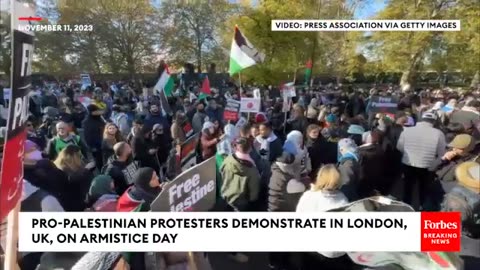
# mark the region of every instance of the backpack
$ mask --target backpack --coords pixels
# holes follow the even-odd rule
[[[470,236],[474,238],[480,237],[480,195],[462,186],[456,186],[446,195],[442,204],[442,211],[449,212],[461,212],[462,218],[462,226],[464,231]]]
[[[49,194],[45,191],[41,189],[37,189],[36,191],[29,195],[26,199],[21,202],[21,212],[42,212],[42,202],[45,197],[49,196]]]

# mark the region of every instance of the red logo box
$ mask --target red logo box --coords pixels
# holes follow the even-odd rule
[[[461,224],[461,212],[421,212],[421,251],[424,252],[432,251],[455,252],[460,252]]]

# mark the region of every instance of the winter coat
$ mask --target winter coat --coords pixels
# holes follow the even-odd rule
[[[269,185],[268,204],[268,211],[273,212],[278,212],[287,211],[291,212],[295,211],[298,202],[301,196],[305,190],[305,186],[295,178],[296,177],[288,172],[291,170],[286,170],[281,168],[281,164],[280,167],[277,161],[271,166],[272,173]],[[301,185],[300,189],[297,188],[297,185]],[[286,167],[288,168],[288,164]]]
[[[251,205],[258,199],[260,188],[260,176],[256,167],[250,161],[242,160],[233,155],[229,155],[224,161],[220,169],[220,172],[222,176],[223,184],[221,188],[221,193],[226,202],[235,209],[239,211],[247,211],[251,209]]]
[[[359,162],[353,159],[346,159],[338,163],[338,170],[339,170],[342,183],[343,184],[340,190],[347,197],[349,201],[354,201],[358,199],[358,190],[360,171],[360,167]]]
[[[105,126],[105,122],[100,116],[96,116],[88,115],[86,119],[82,122],[82,126],[84,133],[85,142],[92,152],[98,151],[102,150],[101,149],[103,138],[103,133]]]
[[[112,156],[102,170],[102,173],[108,175],[113,178],[116,193],[119,195],[123,194],[128,187],[133,183],[133,179],[135,172],[139,167],[138,162],[133,160],[125,162],[117,160],[114,156]]]

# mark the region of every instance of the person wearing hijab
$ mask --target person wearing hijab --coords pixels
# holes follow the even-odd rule
[[[129,187],[125,192],[119,199],[117,205],[117,211],[121,212],[142,211],[150,211],[150,205],[156,197],[157,197],[161,190],[159,179],[154,169],[148,167],[144,167],[137,170],[134,176],[134,181],[133,186]]]
[[[312,170],[310,157],[308,151],[307,147],[305,147],[303,134],[299,131],[295,130],[289,133],[286,140],[284,144],[284,152],[287,147],[292,147],[294,150],[290,152],[295,155],[295,159],[294,164],[300,166],[295,166],[296,170],[292,173],[294,173],[295,179],[299,180],[303,180],[304,178],[308,178],[308,176]]]
[[[340,175],[342,182],[342,186],[340,190],[345,194],[350,201],[354,201],[358,199],[358,194],[357,194],[360,171],[359,157],[358,152],[358,147],[352,139],[347,138],[341,139],[338,143],[338,161],[337,165]]]
[[[364,128],[360,125],[356,124],[351,124],[348,128],[347,132],[350,139],[351,138],[357,145],[361,145],[362,143],[362,136],[365,132]]]
[[[202,132],[200,140],[201,152],[202,159],[205,160],[215,155],[216,151],[216,144],[220,142],[223,138],[223,136],[219,137],[216,136],[217,131],[216,133],[215,127],[213,123],[209,121],[208,121],[203,124]]]
[[[111,176],[107,175],[98,175],[93,179],[88,192],[86,200],[87,207],[95,211],[106,212],[114,212],[116,209],[117,201],[119,196],[116,194],[114,182]]]

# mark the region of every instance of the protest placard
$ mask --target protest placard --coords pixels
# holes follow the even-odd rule
[[[385,113],[394,114],[397,112],[398,102],[397,98],[393,97],[388,97],[372,96],[370,102],[370,112],[373,113]]]
[[[4,100],[10,100],[11,90],[10,88],[4,88],[3,91],[3,96]]]
[[[238,116],[240,108],[240,101],[233,99],[227,99],[227,103],[224,110],[224,119],[228,121],[235,121],[237,120],[239,116]]]
[[[197,133],[189,137],[180,147],[180,152],[178,156],[179,157],[178,159],[180,164],[178,167],[183,171],[187,170],[196,165],[196,148],[199,138],[199,133]]]
[[[183,172],[172,181],[164,185],[162,191],[151,205],[151,211],[160,212],[204,211],[208,211],[214,206],[216,199],[216,183],[215,156]]]
[[[246,98],[242,97],[241,99],[240,106],[240,112],[251,113],[257,113],[260,111],[261,103],[261,99],[255,98]]]
[[[81,74],[80,77],[82,86],[91,86],[92,84],[92,82],[89,74]]]

